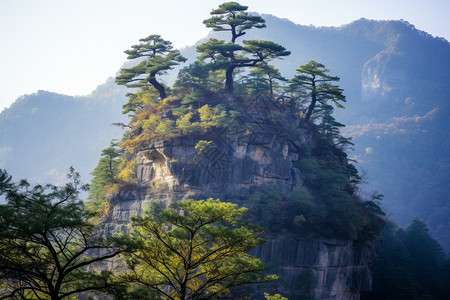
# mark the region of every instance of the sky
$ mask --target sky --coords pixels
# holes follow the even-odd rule
[[[172,42],[176,49],[191,45],[208,34],[209,30],[202,24],[203,20],[209,17],[209,13],[225,1],[207,0],[69,0],[0,0],[0,112],[20,96],[43,90],[69,95],[87,95],[109,77],[114,76],[126,59],[123,51],[128,49],[140,39],[151,34],[160,34],[163,38]],[[361,18],[380,20],[406,20],[417,28],[436,36],[443,37],[450,41],[450,0],[291,0],[237,0],[240,4],[249,6],[249,11],[286,18],[297,24],[320,26],[340,26]]]

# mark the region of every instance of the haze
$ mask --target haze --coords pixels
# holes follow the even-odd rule
[[[88,94],[98,85],[117,72],[126,58],[124,51],[141,38],[155,33],[172,42],[176,48],[191,45],[209,33],[201,21],[209,16],[209,12],[225,1],[209,0],[170,0],[162,1],[138,0],[130,1],[108,0],[69,0],[65,1],[51,0],[1,0],[0,5],[0,111],[9,106],[18,96],[44,90],[70,95],[79,95]],[[377,1],[361,0],[322,0],[318,1],[290,0],[279,1],[267,0],[242,0],[238,3],[249,6],[249,10],[264,14],[269,14],[288,19],[298,24],[320,26],[338,26],[349,23],[361,17],[380,20],[391,19],[403,19],[414,25],[418,29],[450,40],[450,22],[448,16],[450,9],[450,2],[446,0],[381,0]]]

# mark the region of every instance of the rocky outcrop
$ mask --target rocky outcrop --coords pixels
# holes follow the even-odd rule
[[[374,252],[371,245],[339,240],[315,238],[292,237],[269,238],[266,244],[253,250],[252,254],[261,258],[265,265],[268,266],[269,272],[276,272],[282,280],[278,282],[277,291],[290,299],[295,299],[307,296],[312,296],[316,299],[331,299],[336,300],[343,299],[359,299],[359,292],[371,290],[372,278],[369,266],[372,262],[374,257]]]
[[[168,141],[155,141],[139,151],[135,156],[136,162],[135,169],[136,183],[122,189],[111,197],[109,215],[105,222],[105,232],[110,233],[116,231],[127,232],[130,218],[142,214],[150,201],[156,201],[163,207],[167,207],[170,203],[190,198],[203,199],[211,197],[240,204],[245,206],[250,195],[259,190],[265,185],[270,184],[278,185],[283,195],[288,195],[296,188],[304,186],[305,176],[295,163],[302,158],[302,147],[313,143],[312,131],[300,124],[295,124],[296,117],[289,120],[281,120],[286,124],[294,124],[295,131],[287,125],[283,130],[275,131],[281,126],[273,126],[272,122],[281,121],[268,117],[254,117],[262,114],[252,114],[252,108],[248,108],[247,114],[236,127],[236,132],[225,130],[194,137],[182,137]],[[359,291],[371,289],[371,276],[368,267],[373,257],[372,248],[367,245],[356,244],[351,241],[343,241],[295,236],[267,237],[267,243],[251,252],[256,256],[261,258],[271,273],[276,273],[281,277],[274,290],[273,285],[266,290],[281,293],[294,299],[307,292],[319,299],[359,299]],[[211,142],[201,150],[194,148],[201,140]],[[311,283],[307,289],[302,285],[305,280]]]

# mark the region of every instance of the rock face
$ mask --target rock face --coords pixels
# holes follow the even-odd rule
[[[260,258],[269,269],[279,275],[282,280],[277,287],[278,291],[290,299],[296,299],[307,296],[312,296],[316,299],[359,299],[359,292],[371,290],[372,278],[369,266],[372,262],[374,257],[374,251],[370,245],[338,240],[314,238],[291,237],[289,238],[270,238],[265,245],[253,250],[251,254]]]
[[[122,189],[111,197],[109,214],[105,222],[105,231],[109,233],[119,230],[127,232],[130,217],[141,215],[147,205],[152,201],[157,201],[164,207],[175,201],[181,201],[188,198],[203,199],[211,197],[245,206],[249,196],[268,184],[279,185],[282,194],[287,195],[294,189],[304,185],[305,177],[295,163],[301,158],[300,147],[313,143],[312,131],[297,124],[295,132],[288,128],[276,132],[270,117],[256,118],[252,112],[252,108],[248,108],[247,114],[241,122],[248,126],[236,126],[236,128],[248,128],[243,131],[219,131],[203,136],[179,138],[171,141],[156,141],[139,151],[135,157],[136,184]],[[281,293],[295,299],[301,296],[305,289],[301,285],[305,276],[313,283],[307,292],[312,293],[316,299],[359,299],[359,291],[371,289],[371,275],[368,267],[374,257],[371,246],[356,244],[351,241],[343,241],[295,236],[288,237],[267,237],[267,244],[254,250],[253,254],[262,259],[270,272],[278,274],[281,278],[275,289],[271,286],[268,290]],[[194,148],[201,139],[212,142],[200,152]]]

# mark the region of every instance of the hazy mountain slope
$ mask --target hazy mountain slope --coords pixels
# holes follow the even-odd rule
[[[89,174],[98,162],[100,151],[107,146],[112,138],[121,138],[122,130],[116,127],[112,127],[111,123],[122,120],[121,107],[124,101],[124,89],[116,87],[112,80],[108,80],[108,82],[98,87],[91,95],[80,97],[73,97],[42,91],[29,95],[22,96],[9,108],[0,113],[0,167],[5,169],[16,178],[27,178],[34,182],[44,183],[49,182],[57,183],[64,182],[67,171],[71,165],[81,173],[83,181],[88,182],[90,178]]]
[[[423,218],[433,233],[444,245],[446,249],[450,249],[450,188],[447,176],[450,172],[449,112],[450,78],[450,44],[443,39],[434,38],[403,21],[374,21],[362,19],[341,27],[329,28],[297,25],[287,20],[263,14],[267,22],[267,28],[248,32],[243,39],[263,39],[272,40],[286,47],[293,54],[285,59],[272,62],[289,78],[295,74],[295,69],[313,59],[323,63],[331,70],[331,74],[341,77],[341,85],[347,97],[347,110],[336,110],[336,118],[347,125],[347,134],[354,137],[355,147],[354,158],[360,161],[359,166],[367,171],[369,183],[367,190],[377,189],[385,195],[384,205],[390,215],[402,225],[407,225],[415,217]],[[63,174],[70,164],[87,174],[95,166],[101,149],[107,146],[111,137],[120,137],[120,130],[109,125],[121,118],[120,111],[125,92],[110,82],[101,88],[111,94],[101,96],[94,94],[86,98],[74,98],[40,93],[19,99],[14,106],[0,114],[0,166],[21,177],[41,178],[41,174],[57,169],[57,174]],[[193,62],[198,55],[194,46],[182,49],[183,55]],[[172,73],[166,79],[170,84],[177,77]],[[47,98],[53,100],[44,106]]]

